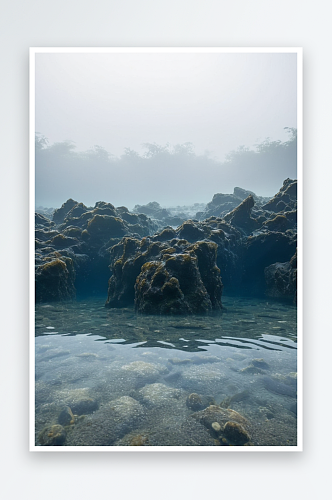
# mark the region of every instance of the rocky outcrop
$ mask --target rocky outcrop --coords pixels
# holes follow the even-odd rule
[[[224,216],[223,219],[233,226],[242,231],[246,234],[249,234],[260,226],[260,223],[255,219],[251,217],[251,211],[254,206],[255,202],[253,197],[254,196],[250,195],[242,201],[238,206],[229,213]]]
[[[110,203],[99,201],[92,208],[71,199],[67,200],[60,209],[55,210],[51,221],[45,214],[37,213],[35,217],[36,255],[36,301],[66,300],[78,297],[102,295],[107,298],[106,305],[110,307],[136,306],[136,311],[153,314],[185,314],[205,312],[221,307],[221,292],[223,285],[228,293],[290,299],[296,292],[296,261],[293,257],[297,247],[297,215],[296,198],[297,182],[287,179],[278,193],[270,200],[260,198],[253,193],[236,187],[232,195],[216,194],[201,215],[220,214],[207,216],[204,220],[191,219],[175,221],[173,215],[155,202],[144,205],[136,205],[134,213],[124,206],[116,207]]]
[[[149,217],[157,224],[159,229],[164,227],[168,225],[173,226],[179,226],[185,220],[183,217],[176,215],[172,215],[172,213],[166,209],[161,207],[161,206],[158,202],[154,201],[149,203],[145,205],[135,205],[133,212],[139,214],[144,214]]]
[[[283,182],[283,186],[275,196],[262,207],[265,210],[276,212],[296,210],[297,204],[297,181],[288,178]]]
[[[131,238],[125,238],[111,250],[112,266],[112,276],[109,281],[108,296],[106,306],[111,307],[120,307],[134,303],[137,311],[150,314],[171,314],[202,313],[216,309],[221,309],[221,301],[222,285],[220,277],[220,272],[216,265],[216,257],[217,245],[211,242],[197,242],[192,245],[185,240],[174,239],[168,242],[152,241],[146,238],[142,242]]]
[[[36,214],[35,218],[36,274],[36,301],[67,300],[74,297],[77,290],[78,296],[107,294],[107,284],[109,277],[109,249],[121,240],[124,235],[140,238],[155,232],[158,226],[151,221],[147,216],[130,213],[126,207],[115,208],[111,203],[97,202],[94,207],[88,207],[69,198],[59,209],[54,212],[52,221],[42,214]],[[67,273],[67,264],[69,258],[74,274]],[[49,267],[50,262],[54,262],[53,267]],[[64,268],[58,261],[64,262]]]
[[[294,254],[297,246],[296,235],[292,232],[275,232],[269,231],[257,234],[248,238],[244,246],[243,267],[242,292],[246,294],[251,294],[261,296],[265,294],[266,290],[265,273],[264,275],[265,268],[277,262],[282,262],[289,261]]]
[[[296,304],[297,294],[297,251],[289,262],[280,263],[278,262],[265,268],[264,272],[266,284],[266,295],[271,298],[288,300]]]
[[[253,198],[257,206],[261,207],[260,206],[265,203],[269,200],[269,198],[259,197],[254,193],[250,191],[237,187],[235,187],[233,193],[234,194],[228,194],[218,193],[214,195],[212,201],[207,204],[205,210],[201,212],[196,212],[196,219],[203,220],[212,216],[222,217],[236,208],[243,201],[250,196]]]
[[[59,301],[74,299],[76,295],[75,283],[75,272],[72,259],[61,256],[61,258],[57,257],[43,264],[37,268],[35,278],[35,286],[36,302]]]

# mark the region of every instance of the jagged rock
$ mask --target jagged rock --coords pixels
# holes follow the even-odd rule
[[[51,221],[49,218],[42,214],[36,212],[35,215],[35,226],[36,228],[40,227],[42,228],[47,227],[45,228],[50,228],[55,225],[54,221]]]
[[[251,217],[251,210],[255,203],[253,196],[249,195],[246,199],[241,202],[238,206],[229,213],[222,218],[232,225],[243,230],[247,233],[249,233],[258,228],[261,225],[255,219]]]
[[[75,274],[75,285],[79,297],[98,295],[102,293],[107,294],[107,285],[110,273],[109,268],[110,260],[109,249],[120,241],[124,235],[133,236],[140,238],[154,232],[159,226],[151,221],[146,215],[130,213],[126,207],[115,208],[113,204],[100,201],[96,203],[94,207],[88,207],[69,198],[54,214],[54,220],[51,221],[41,214],[36,214],[35,246],[36,250],[36,295],[40,301],[45,294],[41,293],[37,288],[42,285],[43,280],[39,280],[39,275],[44,273],[44,269],[40,268],[45,264],[45,257],[49,260],[72,258]],[[68,287],[67,276],[64,271],[61,276],[64,281],[62,288]],[[62,298],[58,295],[59,300],[66,300],[69,294],[61,294]],[[49,296],[54,296],[53,300],[57,300],[57,295],[50,291]]]
[[[235,186],[233,194],[228,194],[218,193],[214,195],[212,201],[207,204],[205,210],[202,212],[196,212],[196,219],[202,220],[208,218],[212,216],[222,217],[234,209],[244,200],[250,196],[254,198],[256,204],[260,206],[264,203],[266,203],[270,198],[261,197],[250,191],[237,187]]]
[[[127,228],[123,220],[119,218],[113,216],[107,215],[101,215],[97,214],[88,222],[86,230],[89,236],[99,240],[107,241],[111,238],[122,237],[127,232]]]
[[[64,219],[64,222],[71,219],[80,217],[82,214],[87,212],[88,210],[88,208],[82,203],[78,203],[72,207],[66,215]]]
[[[59,249],[67,248],[78,243],[78,239],[70,236],[64,235],[60,233],[60,234],[55,235],[52,239],[47,242],[50,245],[54,246],[54,248]]]
[[[234,187],[233,195],[242,200],[245,200],[248,196],[252,196],[254,198],[256,197],[255,193],[251,191],[238,187]]]
[[[284,182],[282,187],[279,191],[269,202],[262,206],[263,209],[275,212],[288,211],[296,209],[297,203],[297,180],[292,180],[288,178]]]
[[[265,233],[260,233],[253,236],[249,236],[244,246],[243,264],[244,268],[242,283],[242,293],[249,293],[260,296],[264,295],[266,287],[264,269],[277,262],[282,262],[289,261],[294,254],[297,246],[296,236],[292,231],[284,233],[270,231]]]
[[[125,238],[111,250],[112,268],[113,274],[109,281],[108,299],[106,303],[107,307],[121,307],[135,302],[136,311],[154,314],[166,313],[177,314],[200,312],[221,308],[221,298],[222,286],[219,270],[216,265],[216,258],[217,244],[210,242],[197,242],[191,246],[186,240],[173,239],[168,242],[152,241],[146,238],[141,241],[131,238]]]
[[[266,288],[264,269],[274,265],[267,272],[267,293],[277,297],[286,296],[292,286],[296,288],[294,270],[290,271],[289,262],[296,249],[296,228],[297,224],[296,195],[297,181],[286,179],[280,191],[269,201],[237,186],[232,194],[216,193],[201,217],[201,221],[193,219],[183,220],[178,209],[164,210],[157,202],[135,207],[135,213],[129,211],[127,207],[115,207],[110,203],[98,201],[93,208],[70,199],[54,212],[52,222],[43,213],[36,214],[35,242],[36,246],[36,300],[66,300],[75,296],[75,286],[79,297],[107,293],[107,282],[108,286],[107,306],[120,307],[134,304],[135,298],[137,310],[160,313],[164,311],[201,312],[220,308],[221,280],[228,292],[263,296]],[[216,257],[210,246],[215,244],[217,249]],[[48,264],[54,260],[52,274]],[[157,219],[149,218],[143,211]],[[293,278],[285,276],[290,272]],[[54,290],[46,290],[54,285]],[[194,287],[187,285],[194,282]]]
[[[285,215],[278,214],[277,216],[272,219],[267,220],[263,223],[262,228],[265,229],[265,228],[269,231],[284,232],[292,227],[292,224]]]
[[[72,208],[76,205],[77,205],[77,201],[75,201],[72,199],[68,199],[60,208],[55,210],[53,214],[53,221],[57,223],[59,223],[63,222],[65,217]]]
[[[296,253],[289,262],[280,263],[278,262],[265,268],[264,272],[267,289],[265,294],[269,297],[290,300],[296,303],[297,287],[297,253]]]
[[[193,242],[199,240],[204,239],[205,235],[203,230],[196,224],[191,220],[187,220],[189,221],[184,222],[176,231],[179,238],[187,240],[189,242]]]
[[[60,301],[69,300],[75,298],[76,292],[74,283],[75,281],[75,272],[72,259],[65,257],[57,258],[41,265],[36,271],[35,281],[36,287],[36,302]]]
[[[167,210],[162,208],[159,203],[154,201],[149,203],[145,205],[135,205],[133,211],[137,213],[142,213],[156,219],[162,219],[166,217],[170,216],[170,214]]]
[[[222,285],[219,274],[220,270],[215,266],[216,250],[216,244],[204,242],[197,242],[196,244],[187,248],[187,252],[180,254],[176,253],[170,254],[164,253],[160,261],[149,261],[143,265],[135,284],[135,307],[137,311],[152,314],[181,314],[204,313],[214,309],[221,309],[221,301]]]

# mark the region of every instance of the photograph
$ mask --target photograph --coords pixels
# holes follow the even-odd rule
[[[30,309],[29,450],[36,452],[136,451],[251,452],[302,451],[303,247],[303,198],[302,47],[31,47],[29,65],[29,305]]]

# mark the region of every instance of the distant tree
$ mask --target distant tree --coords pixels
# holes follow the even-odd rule
[[[40,150],[45,148],[48,146],[49,142],[47,138],[39,133],[36,133],[35,136],[35,147],[36,151],[40,151]]]

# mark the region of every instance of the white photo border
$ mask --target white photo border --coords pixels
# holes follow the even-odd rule
[[[29,78],[29,451],[46,452],[82,451],[87,452],[123,452],[215,452],[219,453],[242,452],[303,452],[303,283],[303,51],[302,47],[30,47]],[[173,446],[165,447],[161,446],[141,447],[111,446],[79,446],[75,447],[35,446],[35,300],[34,269],[35,245],[34,233],[35,193],[35,55],[43,53],[64,54],[75,53],[95,54],[110,53],[118,54],[133,53],[152,53],[156,54],[175,53],[227,53],[231,54],[240,53],[292,53],[297,55],[297,177],[298,189],[297,194],[298,216],[297,251],[297,385],[297,446],[253,446],[241,447]]]

